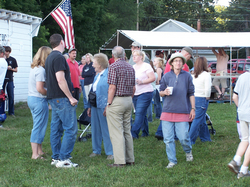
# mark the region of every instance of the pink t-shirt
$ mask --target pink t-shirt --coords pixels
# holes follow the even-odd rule
[[[82,64],[79,66],[80,76],[80,80],[84,80],[85,79],[81,76],[82,74],[83,67],[86,66]]]
[[[160,120],[172,122],[191,122],[190,118],[189,117],[190,114],[174,113],[172,113],[162,112],[160,119]]]
[[[150,64],[144,62],[140,68],[136,70],[135,67],[135,65],[133,65],[134,70],[135,69],[135,78],[140,80],[142,81],[148,79],[147,73],[153,72],[153,70]],[[149,92],[153,92],[154,90],[152,85],[150,84],[152,83],[147,83],[149,84],[142,84],[140,85],[136,84],[136,88],[134,96],[135,95],[139,95],[143,93]]]

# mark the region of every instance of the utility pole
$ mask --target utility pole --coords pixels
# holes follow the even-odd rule
[[[247,59],[250,53],[250,51],[248,47],[246,47],[246,57]],[[248,28],[248,17],[246,15],[246,24],[245,25],[247,31]]]
[[[139,0],[137,0],[137,31],[139,31]]]

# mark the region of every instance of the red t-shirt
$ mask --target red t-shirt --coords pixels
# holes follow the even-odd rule
[[[71,81],[72,81],[74,89],[75,88],[80,88],[79,80],[80,72],[78,68],[78,62],[77,64],[76,60],[74,64],[70,59],[67,59],[67,62],[69,66],[70,70]]]
[[[113,64],[115,61],[113,57],[109,59],[109,65]]]
[[[170,71],[171,71],[171,67],[169,63],[169,61],[168,61],[165,68],[164,74],[165,74]],[[189,72],[189,68],[187,64],[185,63],[183,66],[183,70]]]

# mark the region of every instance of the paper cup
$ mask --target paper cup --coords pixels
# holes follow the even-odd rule
[[[167,88],[169,91],[170,92],[169,95],[172,95],[173,91],[173,87],[167,87]]]

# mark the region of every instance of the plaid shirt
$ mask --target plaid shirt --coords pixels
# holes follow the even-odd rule
[[[115,96],[132,96],[133,94],[133,88],[135,85],[135,72],[132,66],[123,59],[119,59],[109,66],[108,80],[108,84],[111,84],[116,85],[116,91]]]

